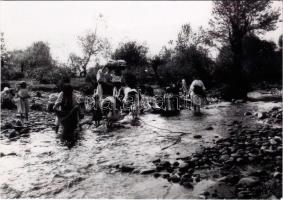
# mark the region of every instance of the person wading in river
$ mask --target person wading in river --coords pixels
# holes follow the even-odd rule
[[[189,110],[191,109],[191,105],[190,98],[189,89],[188,87],[185,79],[182,79],[181,84],[181,86],[180,91],[182,99],[181,97],[180,100],[180,104],[182,107],[183,108],[188,108]]]
[[[49,100],[47,110],[49,112],[54,111],[54,107],[56,103],[58,98],[59,98],[59,95],[62,100],[62,92],[64,84],[69,84],[70,82],[70,81],[68,78],[67,80],[63,81],[65,80],[59,80],[57,83],[57,88],[59,93],[55,94],[51,94],[49,97]],[[57,133],[59,129],[60,123],[58,116],[56,114],[55,119],[55,132]]]
[[[69,84],[64,84],[63,89],[63,90],[59,95],[56,101],[53,109],[58,117],[60,124],[62,124],[64,128],[66,128],[75,129],[79,121],[79,109],[78,102],[76,97],[73,93],[73,89],[71,85]],[[59,124],[56,128],[56,132],[58,132],[59,126]],[[71,127],[66,127],[69,126]]]
[[[112,86],[110,80],[111,78],[108,72],[109,72],[109,70],[107,66],[105,65],[103,68],[98,70],[96,77],[98,83],[96,92],[99,97],[99,101],[101,102],[101,101],[104,97],[105,96],[112,96],[113,91],[112,90],[113,87]]]
[[[195,80],[191,83],[190,88],[190,95],[191,101],[194,111],[196,114],[200,114],[200,109],[206,102],[206,95],[205,91],[206,89],[203,82],[197,77],[199,76],[195,76]]]
[[[102,113],[101,106],[99,101],[99,97],[98,94],[94,93],[93,100],[94,98],[94,103],[91,109],[92,113],[92,120],[95,121],[95,126],[98,127],[100,126],[100,123],[103,118]]]
[[[121,69],[114,69],[111,74],[111,80],[113,87],[113,96],[115,99],[115,108],[119,110],[122,108],[122,100],[123,96],[122,85],[122,74]]]
[[[28,121],[29,105],[28,98],[30,98],[30,97],[29,93],[27,89],[27,85],[26,82],[22,81],[19,86],[19,89],[15,96],[17,108],[18,113],[20,114],[20,118],[26,118],[27,122]]]

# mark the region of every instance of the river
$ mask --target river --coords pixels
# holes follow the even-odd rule
[[[122,173],[112,166],[121,165],[134,166],[136,170],[150,169],[153,165],[152,161],[160,158],[170,160],[189,155],[198,150],[203,146],[214,145],[215,140],[225,136],[231,127],[231,123],[236,120],[245,121],[247,125],[251,123],[258,123],[257,119],[252,116],[248,117],[243,115],[248,111],[252,113],[269,110],[275,106],[282,106],[277,102],[263,102],[259,101],[235,104],[227,102],[212,104],[203,109],[203,115],[197,117],[189,110],[183,110],[179,116],[171,117],[162,117],[157,114],[142,114],[139,127],[128,124],[107,133],[104,128],[95,128],[91,126],[85,125],[80,133],[80,139],[71,147],[65,145],[50,127],[46,126],[43,130],[36,132],[31,132],[23,137],[12,140],[1,135],[0,140],[0,151],[4,156],[0,157],[0,198],[7,198],[198,198],[202,187],[210,182],[196,184],[193,189],[187,189],[178,184],[172,183],[162,178],[155,178],[151,175],[143,175],[136,173]],[[181,134],[177,132],[183,132],[179,143],[173,144]],[[31,117],[31,120],[36,120],[36,117]],[[200,134],[200,138],[193,137]]]

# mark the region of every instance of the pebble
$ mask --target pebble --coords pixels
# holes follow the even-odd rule
[[[174,162],[173,165],[175,167],[177,167],[181,164],[178,162]]]
[[[170,180],[174,183],[180,182],[180,177],[176,175],[174,175],[170,177]]]
[[[121,171],[124,172],[132,172],[135,168],[132,166],[128,166],[124,165],[121,167]]]
[[[282,179],[282,173],[278,172],[274,172],[273,177],[275,178]]]
[[[199,139],[203,137],[200,135],[195,135],[193,136],[195,139]]]
[[[282,141],[282,140],[279,136],[276,136],[273,138],[276,142],[281,143]]]
[[[193,180],[190,174],[185,174],[181,177],[181,181],[184,182],[192,182]]]
[[[257,113],[257,115],[258,119],[262,119],[261,120],[266,118],[267,117],[265,112],[261,112]]]
[[[259,181],[260,180],[256,177],[249,176],[251,177],[247,177],[241,178],[237,184],[239,186],[252,186],[258,183]]]
[[[162,177],[165,178],[169,178],[170,176],[170,174],[168,173],[162,174]]]
[[[171,167],[171,163],[168,161],[161,161],[158,166],[162,167],[163,169],[170,168]]]
[[[253,114],[250,112],[245,112],[244,114],[245,116],[249,116]]]
[[[194,187],[193,186],[190,182],[184,182],[181,184],[185,187],[190,189]]]
[[[181,163],[179,166],[179,171],[182,172],[186,172],[190,167],[191,166],[187,163]]]
[[[17,131],[13,130],[12,131],[11,133],[10,131],[9,138],[14,138],[18,135]]]
[[[142,174],[144,175],[153,173],[157,170],[153,169],[147,169],[146,170],[142,170],[141,169],[140,174]]]
[[[211,130],[215,129],[211,126],[210,126],[205,129],[206,130]]]
[[[225,161],[229,159],[231,157],[227,154],[223,155],[220,157],[221,162],[222,161]]]

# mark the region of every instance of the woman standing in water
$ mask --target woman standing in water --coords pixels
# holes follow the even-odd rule
[[[183,96],[187,96],[188,94],[188,87],[185,79],[182,79],[181,86],[181,91]]]
[[[101,102],[101,101],[104,97],[105,96],[112,96],[113,91],[111,90],[113,89],[111,84],[110,81],[109,69],[108,68],[106,64],[103,68],[98,70],[96,78],[98,83],[97,89],[96,92],[99,97],[99,101]]]
[[[16,101],[17,106],[17,110],[20,115],[21,119],[25,117],[28,122],[29,105],[28,98],[30,98],[30,97],[29,93],[27,89],[27,85],[24,81],[20,83],[18,92],[17,92],[16,96],[17,102]]]
[[[121,97],[123,92],[122,91],[122,74],[121,69],[117,69],[119,68],[113,70],[113,73],[111,73],[111,80],[113,87],[113,96],[115,99],[115,108],[119,110],[122,108],[122,102],[120,98]]]
[[[200,108],[205,104],[206,100],[206,95],[205,91],[206,89],[203,82],[196,76],[195,75],[195,79],[192,83],[190,87],[190,96],[192,105],[194,110],[196,114],[199,114],[200,112]]]
[[[73,93],[73,89],[71,85],[69,84],[64,84],[62,92],[59,95],[56,101],[53,109],[58,117],[60,122],[63,126],[65,130],[74,130],[77,126],[79,119],[79,108],[76,96]],[[56,127],[56,132],[57,132],[59,127],[60,126]]]

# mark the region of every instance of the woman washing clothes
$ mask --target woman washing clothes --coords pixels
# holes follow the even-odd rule
[[[203,82],[199,78],[198,76],[194,76],[195,80],[192,83],[190,87],[190,93],[191,101],[194,111],[196,114],[200,114],[200,109],[206,102],[206,93],[205,91],[206,89]]]

